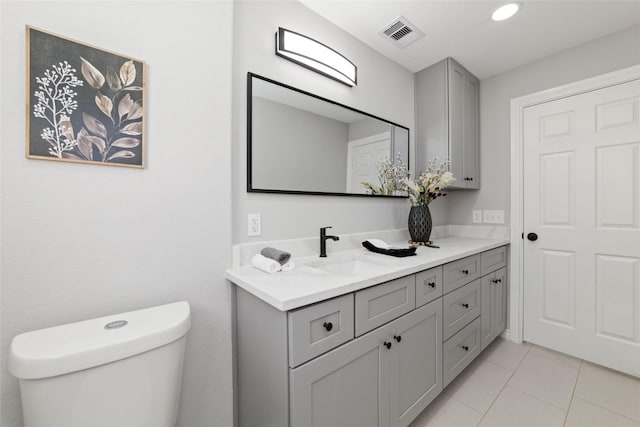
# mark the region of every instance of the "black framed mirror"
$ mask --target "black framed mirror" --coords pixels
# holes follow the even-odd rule
[[[247,192],[378,197],[406,197],[405,193],[397,190],[385,195],[382,191],[373,191],[361,182],[367,181],[376,185],[380,185],[379,170],[382,162],[406,168],[409,164],[409,128],[288,85],[249,72],[247,76]]]

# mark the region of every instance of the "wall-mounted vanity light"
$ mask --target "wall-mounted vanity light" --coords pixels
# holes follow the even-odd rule
[[[349,86],[355,86],[357,83],[357,67],[350,60],[331,48],[315,40],[301,34],[282,28],[278,28],[276,35],[276,55],[280,56],[305,67],[338,81]]]

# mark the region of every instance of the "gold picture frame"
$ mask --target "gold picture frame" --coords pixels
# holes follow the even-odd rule
[[[30,159],[52,160],[69,162],[138,168],[144,168],[145,160],[145,102],[146,66],[144,61],[109,51],[26,25],[26,70],[27,74],[26,95],[26,157]]]

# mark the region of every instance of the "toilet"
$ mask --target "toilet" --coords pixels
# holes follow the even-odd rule
[[[186,301],[33,331],[16,336],[12,341],[8,363],[11,374],[19,379],[25,427],[173,427],[176,421],[181,385],[186,335],[190,327],[190,307]]]

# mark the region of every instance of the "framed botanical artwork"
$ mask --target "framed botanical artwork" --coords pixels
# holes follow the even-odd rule
[[[144,127],[145,65],[142,61],[98,48],[35,28],[27,26],[27,85],[26,158],[144,168]]]

